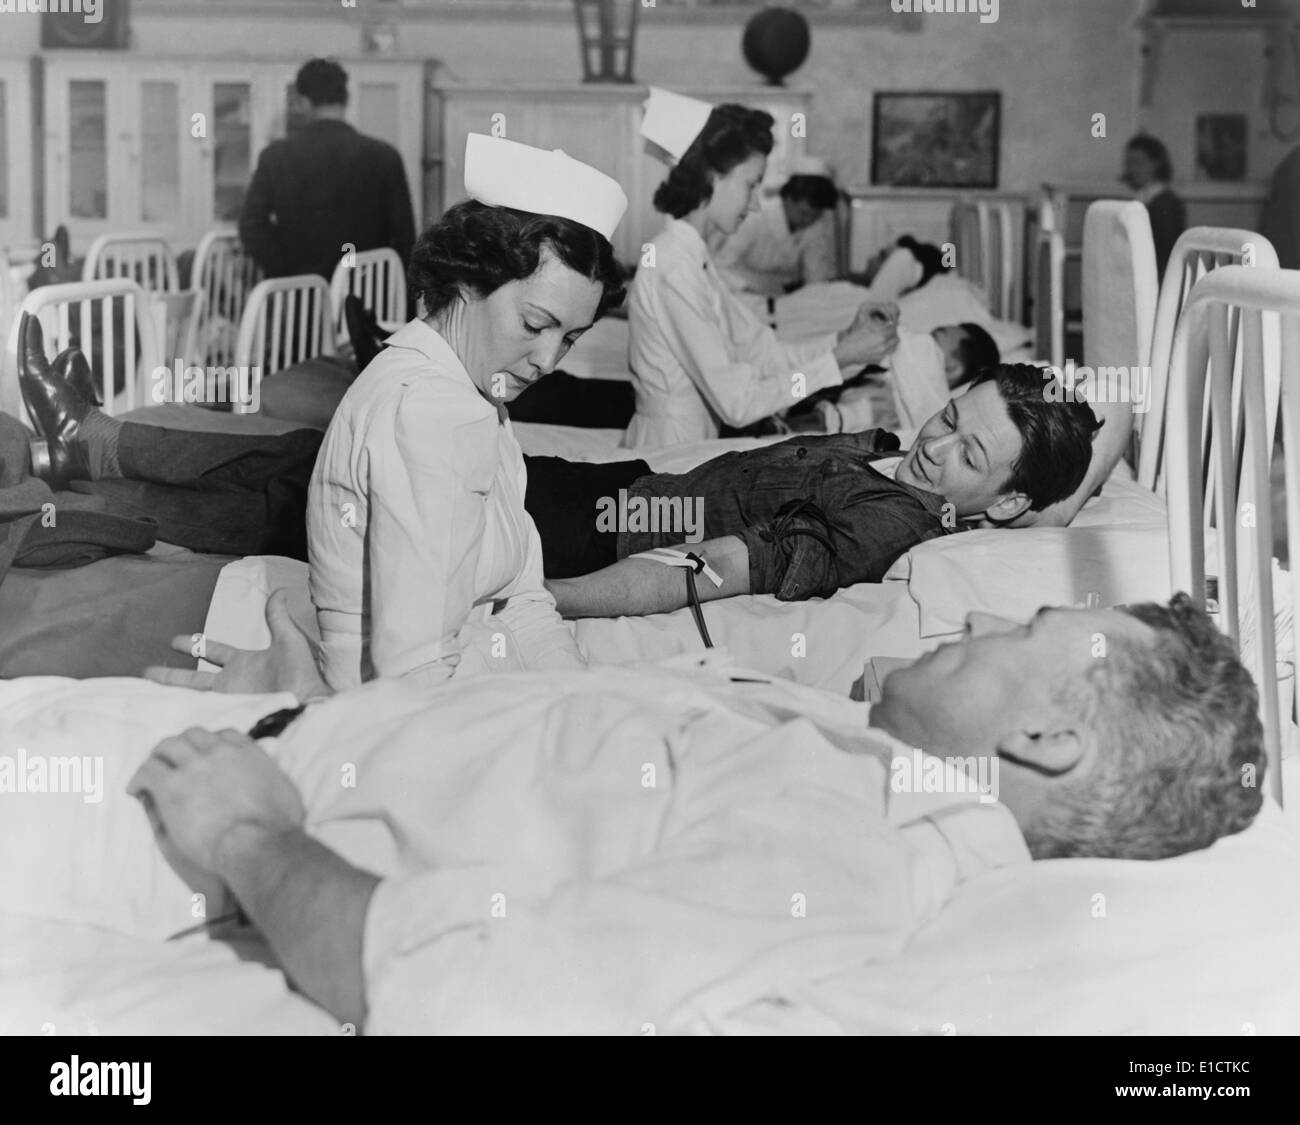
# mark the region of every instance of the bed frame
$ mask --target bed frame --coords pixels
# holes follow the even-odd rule
[[[1291,605],[1300,605],[1300,409],[1295,373],[1300,369],[1300,272],[1229,264],[1200,279],[1192,289],[1175,333],[1169,383],[1166,449],[1172,587],[1187,590],[1199,605],[1207,605],[1207,577],[1217,577],[1220,624],[1238,646],[1260,689],[1270,792],[1282,801],[1281,755],[1283,736],[1294,716],[1294,692],[1279,693],[1273,562],[1273,536],[1269,474],[1277,412],[1280,404],[1285,450],[1285,492]],[[1270,368],[1280,357],[1281,371],[1291,372],[1273,402],[1265,390],[1273,377]],[[1217,568],[1206,567],[1206,541],[1209,528],[1215,531]],[[1274,354],[1268,339],[1275,332],[1280,349]]]

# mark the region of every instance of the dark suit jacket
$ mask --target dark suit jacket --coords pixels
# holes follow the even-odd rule
[[[1261,217],[1261,233],[1271,241],[1278,254],[1280,268],[1288,269],[1300,268],[1300,146],[1290,152],[1279,165],[1273,176],[1270,194]]]
[[[346,122],[326,118],[312,122],[291,138],[274,142],[263,151],[243,205],[239,225],[241,242],[269,277],[316,273],[329,279],[348,243],[358,251],[391,247],[407,262],[416,236],[410,195],[400,154],[387,143],[359,134]]]
[[[1164,270],[1176,241],[1186,228],[1186,212],[1184,203],[1179,196],[1170,189],[1165,189],[1146,203],[1151,224],[1157,260],[1158,279],[1163,281]]]

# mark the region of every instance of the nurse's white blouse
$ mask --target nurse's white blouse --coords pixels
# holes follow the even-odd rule
[[[526,474],[520,449],[504,413],[480,393],[451,347],[434,329],[418,319],[401,328],[345,394],[325,436],[310,485],[308,508],[310,590],[322,636],[321,673],[336,691],[373,678],[418,675],[435,683],[457,671],[582,666],[582,657],[543,583],[540,539],[524,505]]]
[[[843,382],[833,354],[835,335],[795,345],[786,344],[730,291],[711,259],[702,236],[687,222],[670,218],[666,228],[653,242],[653,263],[638,266],[629,301],[630,363],[636,395],[636,411],[622,444],[629,447],[661,447],[718,437],[722,424],[740,428],[798,403],[802,396]]]

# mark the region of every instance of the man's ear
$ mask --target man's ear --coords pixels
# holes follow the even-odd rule
[[[996,524],[1005,524],[1022,515],[1030,509],[1031,498],[1020,492],[1011,492],[1003,495],[988,508],[984,514],[986,518]]]
[[[1017,731],[1003,737],[998,744],[998,756],[1044,775],[1060,777],[1077,768],[1085,757],[1086,745],[1073,728],[1053,731],[1037,733]]]

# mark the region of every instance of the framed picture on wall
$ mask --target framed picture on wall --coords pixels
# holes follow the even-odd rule
[[[993,189],[998,186],[1001,94],[996,91],[973,92],[891,92],[874,94],[873,116],[872,184],[899,187],[970,188]]]

